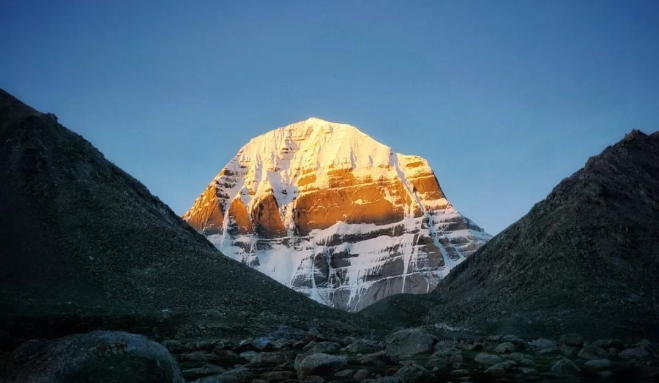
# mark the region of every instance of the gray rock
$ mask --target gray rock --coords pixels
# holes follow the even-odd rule
[[[183,378],[176,362],[163,345],[152,341],[143,336],[124,332],[102,331],[95,331],[90,333],[73,335],[49,341],[28,342],[15,350],[12,356],[15,366],[8,382],[31,382],[50,383],[90,381],[103,383],[118,382],[126,383],[137,382],[155,383],[161,382],[184,383]]]
[[[323,342],[317,343],[313,346],[312,351],[313,349],[313,353],[335,353],[341,351],[341,347],[338,343],[325,341]]]
[[[610,371],[600,371],[598,375],[603,378],[607,378],[606,379],[610,378],[614,376],[614,373]]]
[[[652,356],[645,348],[641,347],[637,347],[633,348],[629,348],[622,351],[618,354],[619,357],[625,359],[641,359],[645,360],[653,358]]]
[[[340,378],[348,377],[352,376],[354,374],[354,370],[350,369],[345,369],[334,373],[335,378],[336,377],[342,377]]]
[[[507,360],[500,363],[506,370],[507,370],[511,369],[517,366],[517,362],[512,360]]]
[[[255,356],[259,354],[258,352],[254,351],[244,351],[239,354],[239,357],[243,358],[249,361],[251,361]]]
[[[478,363],[485,364],[493,365],[502,362],[502,359],[498,356],[490,354],[483,352],[479,352],[481,353],[477,354],[474,360]]]
[[[609,368],[613,365],[612,364],[611,360],[607,359],[593,359],[595,360],[590,360],[585,363],[585,366],[592,369],[596,369],[599,370]]]
[[[541,350],[546,349],[554,348],[557,344],[553,341],[548,339],[542,338],[541,338],[530,342],[527,344],[533,348]]]
[[[624,344],[621,340],[615,339],[601,339],[591,343],[594,345],[603,349],[617,348],[618,349],[624,349]]]
[[[451,376],[462,377],[468,376],[470,375],[470,371],[466,369],[458,369],[456,370],[452,370],[450,373]]]
[[[498,377],[502,377],[506,375],[506,370],[505,366],[501,363],[498,363],[491,366],[485,370],[485,373],[494,376]]]
[[[368,353],[375,352],[381,349],[379,342],[377,342],[361,339],[357,339],[353,341],[346,347],[342,350],[352,353]]]
[[[377,352],[365,355],[360,358],[360,363],[363,365],[367,365],[378,366],[382,367],[387,365],[391,360],[385,351]]]
[[[560,351],[554,347],[550,347],[552,348],[547,348],[539,350],[537,353],[540,355],[544,355],[553,353],[557,353]]]
[[[494,352],[501,353],[510,353],[514,352],[516,348],[514,344],[510,342],[506,342],[499,344],[494,350]]]
[[[357,380],[362,380],[368,378],[370,375],[370,371],[367,369],[361,369],[356,372],[355,373],[352,377]]]
[[[601,359],[606,359],[610,358],[610,354],[606,351],[594,345],[590,344],[584,346],[579,352],[577,356],[581,358],[590,360]]]
[[[536,362],[530,359],[524,359],[520,361],[520,363],[521,365],[527,367],[532,367],[536,366]]]
[[[235,352],[239,354],[246,351],[265,351],[270,350],[274,348],[274,346],[271,341],[265,338],[249,338],[240,342],[240,344],[232,349]]]
[[[404,383],[424,383],[430,380],[431,374],[423,367],[415,363],[408,363],[397,371],[393,376],[400,379]]]
[[[515,360],[515,361],[520,362],[525,359],[532,359],[530,355],[529,355],[516,352],[514,353],[502,355],[503,358]]]
[[[428,359],[426,367],[430,368],[434,368],[436,367],[440,369],[446,368],[448,366],[456,363],[460,363],[464,362],[464,358],[461,351],[457,349],[441,349],[432,354]]]
[[[394,360],[398,360],[417,355],[432,352],[434,341],[428,334],[422,331],[414,329],[406,329],[390,334],[386,339],[386,349],[387,355]]]
[[[273,352],[262,352],[255,355],[250,359],[250,366],[274,366],[283,364],[292,359],[292,354],[288,354],[287,352],[277,351]]]
[[[306,350],[311,350],[318,342],[311,340],[313,341],[309,341],[305,346],[304,344],[303,350],[308,351]]]
[[[575,333],[569,333],[571,334],[566,334],[561,336],[559,340],[559,345],[565,345],[575,347],[581,347],[583,344],[583,338],[579,335]]]
[[[537,372],[535,369],[524,367],[520,367],[519,370],[523,375],[527,375],[536,373]]]
[[[506,335],[501,338],[502,343],[503,342],[509,342],[514,344],[517,348],[522,349],[526,348],[527,344],[528,343],[515,335]]]
[[[576,375],[580,373],[580,369],[571,361],[565,358],[562,358],[554,364],[551,368],[551,372],[556,375],[563,376]]]
[[[319,371],[326,373],[330,371],[333,372],[339,371],[347,365],[347,356],[335,356],[323,353],[317,353],[305,357],[296,367],[298,379],[301,380]]]

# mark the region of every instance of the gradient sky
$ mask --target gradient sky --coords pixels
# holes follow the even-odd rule
[[[332,121],[350,123],[397,152],[419,155],[428,159],[450,201],[464,214],[494,235],[522,216],[563,178],[578,170],[587,160],[634,128],[649,132],[659,130],[659,1],[594,0],[508,1],[233,1],[64,1],[0,0],[0,86],[39,110],[55,112],[63,124],[87,138],[112,161],[133,175],[181,215],[207,184],[250,138],[275,128],[313,116]]]

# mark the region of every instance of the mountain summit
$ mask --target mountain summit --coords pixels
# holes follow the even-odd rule
[[[426,160],[420,157],[399,154],[350,125],[310,119],[273,130],[250,140],[212,181],[183,217],[228,256],[247,264],[321,303],[346,310],[357,311],[387,296],[399,293],[427,293],[453,267],[463,261],[490,238],[482,229],[456,211],[446,198]]]

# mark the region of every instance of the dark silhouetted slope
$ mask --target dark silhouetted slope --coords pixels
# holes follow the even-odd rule
[[[94,327],[151,326],[152,322],[175,322],[176,330],[199,331],[211,329],[233,333],[265,331],[280,324],[306,326],[314,320],[328,331],[350,332],[365,327],[363,318],[325,308],[254,270],[223,256],[206,240],[135,179],[111,163],[86,140],[57,123],[56,116],[37,112],[0,89],[0,326],[13,331],[32,331],[45,334],[66,332],[65,325],[79,330]],[[199,315],[194,323],[184,318]]]
[[[584,168],[562,181],[545,200],[536,204],[528,214],[495,237],[466,261],[458,266],[440,283],[435,291],[425,296],[404,295],[390,298],[367,309],[365,313],[382,318],[392,316],[398,325],[445,323],[470,329],[533,336],[576,331],[588,336],[657,337],[659,329],[659,133],[648,135],[634,130],[618,143],[605,149],[600,155],[590,158]]]

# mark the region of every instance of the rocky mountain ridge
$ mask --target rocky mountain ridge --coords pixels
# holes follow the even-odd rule
[[[366,313],[404,325],[437,324],[441,323],[458,328],[503,333],[514,331],[517,335],[548,336],[560,334],[568,329],[593,338],[601,336],[631,338],[659,336],[659,237],[659,131],[649,135],[639,131],[632,131],[616,144],[607,148],[600,154],[590,158],[584,167],[557,185],[547,198],[534,206],[529,213],[495,237],[441,281],[436,290],[425,296],[402,295],[390,298],[368,308]]]
[[[357,311],[387,296],[399,293],[425,293],[432,290],[437,282],[490,238],[482,229],[456,211],[446,198],[426,160],[420,157],[398,154],[352,126],[312,118],[265,133],[251,140],[218,174],[183,217],[189,224],[202,233],[225,254],[254,268],[321,303],[344,310]]]
[[[246,266],[224,256],[139,182],[110,162],[87,141],[58,123],[55,115],[38,112],[0,89],[0,328],[16,336],[47,337],[99,328],[119,328],[130,331],[191,334],[218,333],[247,334],[282,325],[308,326],[313,323],[324,324],[339,332],[368,331],[367,319],[334,310],[316,303]]]

